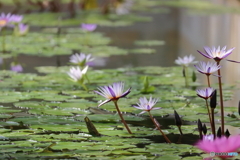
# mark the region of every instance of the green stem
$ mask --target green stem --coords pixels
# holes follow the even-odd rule
[[[214,136],[214,140],[216,137],[215,127],[215,123],[214,120],[215,122],[214,117],[214,108],[211,108],[212,120],[212,132]]]
[[[209,108],[208,101],[209,100],[205,99],[206,105],[208,112],[209,119],[211,127],[212,132],[215,136],[215,129],[213,129],[213,125],[214,121],[213,123],[210,113],[211,115]]]
[[[86,80],[87,78],[87,83],[90,83],[90,81],[87,75],[88,74],[85,74]]]
[[[6,51],[6,46],[5,37],[6,39],[5,32],[5,28],[3,27],[1,32],[2,34],[2,52],[5,53]]]
[[[171,142],[161,129],[160,127],[155,121],[153,117],[150,112],[149,110],[148,112],[150,117],[153,122],[163,136],[167,143],[171,143]]]
[[[125,126],[125,127],[127,130],[129,134],[133,134],[132,133],[130,129],[124,119],[118,106],[117,101],[118,100],[113,100],[114,103],[118,113],[120,117],[122,122]]]
[[[185,76],[185,87],[188,87],[189,83],[188,85],[188,67],[186,66],[184,66]]]
[[[221,130],[222,128],[221,132],[223,136],[224,134],[224,112],[223,99],[222,86],[221,77],[221,73],[219,68],[218,73],[218,81],[219,85],[220,99],[221,114]],[[219,65],[220,61],[219,62],[218,60],[217,65]]]
[[[208,87],[210,87],[210,79],[208,74],[207,77]]]
[[[89,91],[85,84],[83,83],[81,83],[81,86],[87,91]]]

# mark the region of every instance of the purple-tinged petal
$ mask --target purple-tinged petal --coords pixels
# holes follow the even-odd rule
[[[133,105],[131,106],[138,109],[142,109],[142,108],[138,106]]]
[[[161,109],[161,107],[154,107],[150,110],[154,110]]]
[[[240,63],[240,62],[232,60],[228,60],[228,59],[226,60],[234,63]]]
[[[210,56],[201,52],[197,50],[200,54],[209,59],[210,59],[214,58]]]
[[[138,114],[140,115],[146,112],[147,111],[143,111]]]
[[[231,52],[226,54],[225,52],[224,56],[218,58],[224,59],[225,58],[233,52]]]
[[[104,97],[106,96],[102,93],[103,92],[95,91],[94,89],[93,93],[94,92]]]
[[[98,107],[102,106],[102,105],[107,103],[111,101],[111,99],[108,99],[104,101],[99,104]]]
[[[207,72],[208,73],[210,73],[211,67],[208,67]]]
[[[221,77],[223,76],[215,75],[217,74],[212,74],[213,76],[217,77]]]
[[[112,97],[116,98],[116,95],[110,86],[108,86],[108,90],[109,90],[112,96]]]
[[[152,109],[151,108],[150,105],[147,105],[146,108],[148,111]]]
[[[127,96],[131,91],[131,86],[129,89],[120,96],[120,98]]]

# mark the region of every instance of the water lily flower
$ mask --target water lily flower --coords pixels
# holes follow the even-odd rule
[[[223,136],[220,138],[217,137],[217,138],[213,140],[213,139],[206,138],[197,142],[196,147],[197,147],[207,153],[216,152],[214,153],[233,152],[238,152],[240,148],[240,135],[234,135],[236,136],[231,136],[228,138],[224,136]],[[217,155],[218,157],[223,159],[228,158],[233,156],[231,156],[221,155]]]
[[[218,62],[225,58],[232,53],[232,51],[236,48],[232,48],[228,50],[226,50],[226,46],[225,46],[221,49],[219,45],[218,47],[214,48],[216,47],[209,48],[211,47],[204,47],[205,53],[198,51],[200,54],[209,59],[213,59],[217,62]]]
[[[73,81],[82,83],[83,82],[83,78],[86,73],[88,69],[88,66],[87,66],[82,70],[81,71],[80,67],[71,67],[69,72],[67,72],[67,73]]]
[[[25,24],[21,23],[17,25],[14,29],[14,31],[15,35],[20,36],[26,35],[29,29],[29,26]]]
[[[10,67],[10,71],[11,70],[15,72],[22,72],[23,71],[23,67],[19,64],[12,63]]]
[[[155,98],[150,97],[149,102],[146,97],[143,97],[139,98],[139,103],[137,103],[137,106],[135,105],[132,106],[138,109],[143,110],[141,113],[138,114],[144,114],[142,113],[148,112],[152,110],[162,109],[160,108],[162,107],[157,107],[153,108],[153,107],[158,101],[158,99],[153,99]]]
[[[80,54],[76,53],[70,57],[70,61],[71,63],[79,65],[83,67],[84,66],[90,62],[94,60],[94,58],[92,58],[91,54],[79,53]]]
[[[88,31],[92,32],[93,31],[97,28],[97,24],[88,24],[82,23],[81,26],[82,29]]]
[[[113,85],[103,86],[98,88],[98,91],[93,91],[96,93],[106,98],[106,100],[99,104],[98,107],[102,106],[102,105],[111,101],[118,101],[118,99],[126,96],[130,93],[131,89],[132,88],[127,89],[124,93],[123,89],[124,91],[124,83],[122,82],[117,82],[115,83],[111,84]]]
[[[134,3],[132,0],[125,0],[123,1],[119,2],[121,1],[116,1],[115,6],[115,11],[117,15],[121,15],[128,14],[130,11]]]
[[[215,72],[221,68],[222,67],[215,62],[207,62],[207,63],[202,61],[200,62],[196,65],[194,65],[195,67],[200,73],[205,74],[208,76],[212,74],[214,72]]]
[[[22,15],[16,15],[8,13],[9,14],[1,13],[0,18],[0,28],[7,26],[8,26],[12,27],[13,25],[13,23],[18,23],[22,21],[23,17]]]
[[[214,135],[212,134],[208,134],[210,135],[204,135],[202,139],[204,140],[202,141],[214,141]]]
[[[195,57],[191,55],[187,56],[182,57],[184,58],[179,57],[177,57],[179,58],[175,60],[175,63],[179,65],[185,66],[186,67],[190,65],[190,64],[194,64],[198,62],[193,60],[195,59]]]
[[[207,99],[211,97],[215,90],[216,89],[214,89],[210,87],[204,89],[200,89],[196,90],[198,96],[204,99]]]

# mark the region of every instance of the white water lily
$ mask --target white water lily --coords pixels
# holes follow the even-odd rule
[[[82,70],[81,71],[80,67],[71,67],[69,72],[66,73],[70,76],[71,80],[75,81],[76,82],[81,82],[82,84],[84,77],[84,76],[86,73],[88,69],[88,66],[87,66]]]
[[[77,53],[73,54],[70,58],[70,63],[72,63],[80,66],[84,66],[88,63],[94,60],[94,57],[93,59],[91,54],[80,53]]]
[[[153,107],[158,101],[159,100],[151,97],[150,98],[148,101],[146,97],[142,97],[140,98],[139,99],[139,103],[136,104],[138,105],[134,105],[132,106],[138,109],[143,110],[140,114],[142,114],[146,112],[148,112],[152,110],[160,109],[162,108],[158,107],[153,108]]]
[[[194,64],[198,62],[193,60],[195,59],[195,57],[191,55],[187,56],[182,57],[184,58],[179,57],[177,57],[179,58],[175,60],[175,63],[179,65],[186,66],[186,67],[190,65],[190,64]]]

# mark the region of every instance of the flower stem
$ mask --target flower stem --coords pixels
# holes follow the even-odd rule
[[[208,112],[209,119],[212,131],[212,132],[215,136],[215,129],[213,129],[213,123],[215,122],[213,122],[211,117],[209,108],[208,101],[209,100],[205,99],[206,105]]]
[[[212,132],[214,136],[214,140],[216,137],[215,127],[215,123],[214,120],[215,122],[214,117],[214,108],[211,108],[212,120]]]
[[[87,81],[87,83],[90,83],[90,81],[86,73],[85,76],[85,77]]]
[[[188,87],[188,67],[184,66],[185,76],[185,87]]]
[[[81,83],[81,85],[87,92],[88,90],[88,89],[84,83]]]
[[[210,79],[208,74],[207,77],[208,87],[210,87]]]
[[[5,53],[6,51],[6,46],[5,37],[6,39],[5,32],[5,28],[3,26],[2,30],[1,34],[2,32],[2,52]]]
[[[118,106],[117,101],[113,101],[117,110],[118,113],[120,117],[122,122],[125,126],[125,127],[127,130],[129,134],[133,134],[132,133],[130,129],[124,119]]]
[[[163,132],[160,127],[159,124],[156,123],[153,117],[150,112],[149,110],[148,112],[150,117],[153,122],[163,136],[167,143],[171,143],[171,142],[168,138]]]
[[[221,132],[223,136],[224,134],[224,112],[223,99],[222,86],[221,77],[221,73],[219,68],[218,73],[218,80],[219,86],[220,96],[220,100],[221,114],[221,130],[222,128]],[[220,61],[219,62],[218,60],[217,65],[219,65]]]

